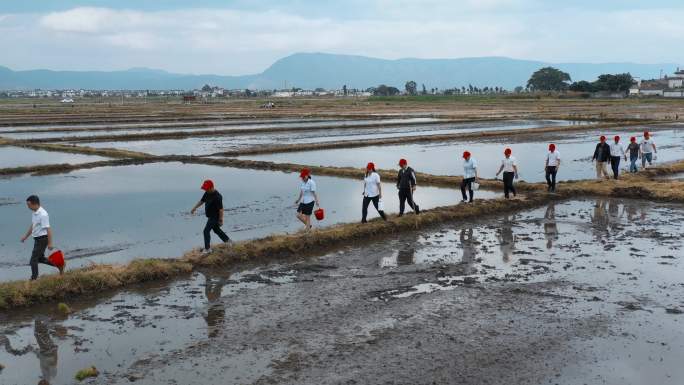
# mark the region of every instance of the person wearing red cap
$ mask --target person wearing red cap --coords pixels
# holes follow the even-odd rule
[[[561,161],[560,155],[556,148],[556,144],[549,144],[549,150],[546,156],[545,163],[545,173],[547,184],[547,190],[550,192],[555,192],[556,188],[556,178],[557,174]]]
[[[640,146],[637,142],[636,137],[630,137],[630,143],[627,148],[627,152],[629,153],[630,166],[629,170],[632,174],[638,172],[638,169],[636,163],[639,158],[640,154]]]
[[[607,163],[610,159],[610,146],[606,142],[606,137],[601,135],[600,141],[596,146],[593,156],[592,160],[596,162],[596,168],[597,178],[600,179],[602,178],[609,179],[609,175],[607,169]]]
[[[400,205],[399,216],[403,216],[405,208],[405,203],[408,202],[408,205],[414,210],[415,214],[419,214],[420,212],[419,206],[414,202],[413,197],[416,187],[417,181],[415,173],[413,169],[409,167],[406,159],[399,159],[399,165],[400,169],[398,173],[396,187],[397,185]]]
[[[473,202],[474,197],[474,193],[472,187],[473,183],[477,182],[478,177],[477,164],[476,160],[472,157],[470,151],[464,151],[463,156],[464,161],[463,165],[464,169],[464,174],[462,182],[461,181],[462,202]],[[466,193],[466,187],[470,195],[469,201]]]
[[[651,166],[653,162],[655,155],[653,154],[657,153],[657,149],[655,144],[649,132],[645,131],[643,135],[643,139],[640,145],[641,146],[641,150],[642,168],[646,168],[646,161]]]
[[[619,135],[614,137],[614,142],[610,144],[610,156],[611,156],[610,160],[611,166],[613,173],[614,179],[618,180],[619,176],[619,168],[621,160],[624,156],[625,162],[627,159],[626,153],[624,147],[620,143],[620,139]]]
[[[364,182],[363,200],[362,209],[362,224],[367,222],[368,205],[372,202],[374,206],[383,220],[388,220],[384,212],[380,206],[380,201],[382,198],[382,189],[380,175],[376,172],[374,163],[371,162],[367,164]]]
[[[191,209],[191,214],[194,215],[196,211],[201,205],[205,205],[205,214],[208,219],[203,232],[204,240],[204,247],[203,251],[207,253],[211,252],[210,241],[211,235],[211,231],[214,231],[224,243],[230,242],[230,239],[221,228],[224,222],[224,210],[222,202],[222,196],[215,188],[213,181],[209,180],[205,180],[200,188],[205,191],[205,192],[198,203]]]
[[[512,193],[515,198],[516,194],[516,191],[513,184],[513,180],[518,178],[518,171],[516,159],[512,155],[512,151],[509,147],[504,150],[504,158],[500,167],[500,168],[496,174],[497,178],[503,170],[503,174],[504,194],[506,199],[509,199],[509,193]]]
[[[300,185],[300,193],[298,198],[295,203],[298,207],[297,212],[297,217],[305,226],[306,230],[310,230],[312,228],[311,221],[311,216],[313,212],[314,204],[320,208],[318,197],[316,191],[316,182],[312,179],[310,170],[304,168],[300,173],[300,177],[302,181]]]

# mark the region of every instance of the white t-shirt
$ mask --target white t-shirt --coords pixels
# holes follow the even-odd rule
[[[379,184],[381,181],[379,174],[376,172],[371,172],[368,176],[364,178],[364,196],[372,198],[378,196],[380,193],[379,188]]]
[[[610,153],[612,157],[621,157],[625,155],[625,151],[623,146],[619,143],[612,142],[611,144],[610,142]]]
[[[502,161],[503,168],[503,172],[515,172],[514,167],[518,165],[517,164],[515,157],[511,156],[507,158],[504,158]]]
[[[555,167],[559,166],[560,160],[560,155],[558,151],[551,152],[549,151],[546,156],[547,166],[551,167]]]
[[[48,233],[48,227],[50,229],[49,216],[46,210],[41,207],[33,213],[32,216],[32,237],[35,238],[47,235]]]
[[[310,177],[306,182],[302,182],[300,188],[302,192],[302,198],[301,203],[308,204],[315,201],[314,191],[316,193],[316,183]]]
[[[464,178],[466,179],[471,178],[475,178],[476,176],[477,163],[475,159],[471,156],[468,161],[464,160],[463,166],[464,168]]]
[[[644,139],[641,143],[641,149],[642,153],[653,153],[655,150],[655,144],[653,140],[654,139],[648,138],[650,139]]]

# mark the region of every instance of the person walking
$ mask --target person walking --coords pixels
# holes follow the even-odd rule
[[[464,174],[463,179],[461,183],[462,202],[473,202],[474,196],[474,192],[472,187],[473,183],[476,183],[478,179],[477,163],[468,150],[463,153],[464,165],[463,163],[464,170]],[[466,192],[466,187],[470,195],[469,200]]]
[[[387,220],[385,213],[379,205],[382,198],[382,189],[380,175],[376,172],[374,163],[371,162],[367,164],[364,182],[363,200],[362,209],[362,224],[367,222],[368,207],[371,201],[383,220]]]
[[[211,236],[211,231],[214,231],[224,243],[229,243],[230,239],[221,228],[224,222],[224,210],[222,200],[222,195],[216,190],[212,180],[205,180],[200,188],[205,191],[205,192],[198,203],[191,209],[191,214],[194,215],[197,209],[204,204],[205,208],[205,213],[207,220],[203,233],[204,239],[204,247],[203,252],[208,253],[212,252],[210,244]]]
[[[560,155],[558,151],[556,151],[556,145],[552,143],[553,144],[549,144],[548,151],[545,161],[545,175],[547,183],[547,190],[550,192],[556,192],[556,179],[558,170],[560,166],[561,160]]]
[[[33,212],[32,217],[31,224],[28,230],[21,239],[22,244],[30,237],[33,237],[34,243],[30,261],[31,273],[31,280],[36,280],[39,275],[39,263],[49,265],[58,268],[60,275],[63,274],[65,265],[56,266],[45,257],[45,253],[46,249],[53,250],[53,235],[49,219],[49,214],[41,205],[39,197],[35,195],[31,195],[26,200],[27,208]]]
[[[311,176],[310,170],[305,168],[301,170],[300,175],[301,180],[299,197],[294,204],[298,205],[297,212],[297,217],[305,226],[306,230],[310,230],[312,228],[311,221],[311,216],[313,212],[314,204],[318,207],[320,207],[318,197],[316,192],[317,190],[316,184]]]
[[[596,146],[593,156],[592,160],[596,162],[596,170],[597,178],[600,179],[602,178],[609,179],[609,175],[607,169],[607,163],[610,158],[610,146],[606,142],[606,137],[601,135],[600,141]]]
[[[624,147],[620,143],[620,139],[619,135],[614,137],[614,142],[610,144],[610,161],[613,174],[615,180],[619,179],[619,168],[621,160],[624,156],[625,161],[627,160],[627,156]]]
[[[399,159],[399,165],[400,169],[397,178],[397,186],[400,204],[399,211],[399,217],[403,216],[406,202],[408,202],[409,207],[414,210],[415,214],[420,214],[419,206],[414,201],[413,196],[416,189],[417,179],[414,170],[408,166],[408,163],[406,159]]]
[[[636,137],[630,137],[630,143],[627,148],[628,153],[629,151],[630,166],[629,170],[632,174],[638,172],[638,169],[636,163],[640,156],[641,152],[641,146],[637,142]]]
[[[516,194],[516,191],[513,183],[514,179],[518,179],[518,170],[516,160],[512,155],[512,151],[509,147],[504,150],[504,158],[500,167],[500,168],[496,174],[496,178],[503,170],[503,179],[504,191],[505,199],[509,199],[509,193],[512,193],[515,198]]]
[[[649,166],[652,166],[654,159],[655,153],[657,153],[657,149],[655,144],[649,132],[645,131],[643,134],[643,139],[641,143],[641,148],[642,168],[646,168],[646,162],[648,162]]]

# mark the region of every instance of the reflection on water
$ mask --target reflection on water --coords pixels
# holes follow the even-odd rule
[[[554,242],[558,240],[558,229],[555,214],[556,203],[552,201],[548,206],[544,215],[544,233],[546,240],[546,249],[552,249]]]
[[[46,320],[36,319],[34,325],[34,333],[39,349],[36,353],[40,363],[40,368],[43,380],[50,382],[57,376],[58,354],[58,349],[56,344],[52,340]]]
[[[509,215],[505,215],[501,223],[499,230],[499,240],[502,257],[503,262],[507,263],[511,261],[511,257],[515,248],[515,237],[513,233],[514,216]]]
[[[226,311],[225,306],[221,300],[221,293],[228,280],[226,277],[218,275],[214,276],[206,272],[204,273],[205,279],[205,295],[208,303],[206,314],[203,316],[207,325],[208,337],[213,338],[219,336],[223,328]]]

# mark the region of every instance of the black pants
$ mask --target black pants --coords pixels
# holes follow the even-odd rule
[[[413,194],[411,188],[401,188],[398,193],[399,197],[400,207],[399,211],[399,215],[403,215],[405,208],[405,203],[408,203],[409,207],[415,211],[413,212],[419,213],[419,209],[417,204],[413,200]]]
[[[466,188],[467,186],[470,196],[470,202],[472,202],[474,198],[474,193],[472,189],[472,184],[475,180],[475,178],[464,178],[462,181],[461,185],[461,189],[462,195],[464,201],[469,199],[468,198],[466,192]]]
[[[49,262],[45,256],[45,252],[47,248],[48,244],[48,235],[34,238],[34,245],[30,261],[31,270],[32,270],[31,280],[37,279],[39,274],[38,264],[41,263],[49,265],[54,266],[53,264]]]
[[[555,191],[556,184],[557,166],[547,166],[546,169],[546,179],[549,191]]]
[[[210,249],[210,240],[211,236],[210,234],[212,230],[216,233],[223,242],[228,242],[229,238],[221,228],[219,222],[219,218],[208,218],[206,225],[203,232],[205,248],[206,250]]]
[[[509,193],[513,193],[513,196],[516,196],[516,191],[513,184],[515,173],[513,172],[503,172],[503,178],[504,190],[505,198],[509,198]]]
[[[371,201],[379,214],[383,219],[383,220],[387,220],[386,216],[384,212],[378,209],[379,201],[380,199],[379,194],[378,196],[372,197],[368,197],[364,196],[363,200],[362,211],[362,223],[366,223],[367,221],[368,207],[370,203]]]
[[[619,169],[621,158],[622,157],[616,156],[611,156],[611,161],[610,159],[611,164],[612,172],[613,170],[614,179],[618,179],[619,173]]]

